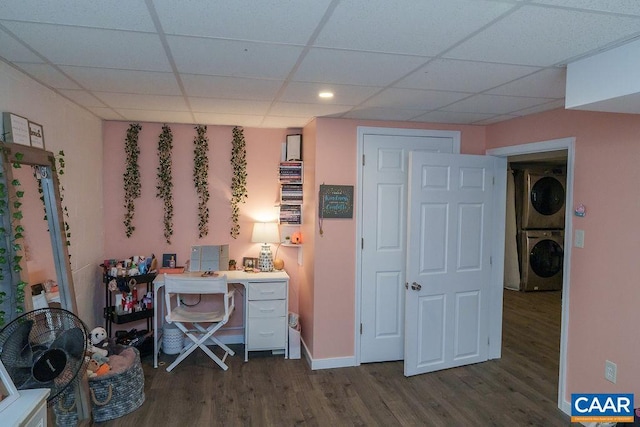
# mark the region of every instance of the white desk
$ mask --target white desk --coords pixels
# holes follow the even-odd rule
[[[250,273],[239,271],[220,271],[216,273],[227,275],[228,283],[238,283],[245,287],[243,317],[245,353],[245,362],[248,361],[248,351],[269,350],[284,350],[285,358],[288,358],[288,294],[289,276],[285,271],[275,272]],[[159,274],[154,281],[154,315],[153,319],[154,341],[154,368],[158,367],[158,360],[160,332],[163,322],[159,323],[159,319],[164,320],[164,298],[159,299],[159,292],[164,286],[164,275]],[[181,273],[179,276],[190,277],[201,276],[201,272]]]

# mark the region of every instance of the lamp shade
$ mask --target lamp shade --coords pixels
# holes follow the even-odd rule
[[[254,243],[279,243],[280,241],[278,224],[274,222],[268,223],[261,223],[259,222],[254,224],[254,226],[251,241]]]

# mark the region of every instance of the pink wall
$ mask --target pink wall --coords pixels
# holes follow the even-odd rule
[[[299,130],[245,128],[244,133],[247,150],[247,185],[249,197],[240,210],[240,236],[235,240],[230,237],[230,193],[231,171],[230,161],[232,134],[232,126],[209,126],[207,133],[209,140],[210,223],[209,236],[198,238],[197,198],[193,183],[193,141],[195,134],[194,125],[170,124],[173,135],[172,167],[174,187],[174,232],[170,245],[165,242],[163,234],[163,202],[156,197],[157,145],[162,125],[155,123],[142,123],[142,129],[139,135],[141,183],[141,197],[137,199],[134,223],[136,228],[130,239],[126,237],[123,222],[125,210],[123,206],[124,142],[129,123],[123,122],[104,122],[104,200],[105,258],[124,258],[133,255],[149,255],[153,253],[160,259],[163,253],[176,253],[179,266],[189,259],[191,245],[229,244],[230,257],[241,263],[243,257],[258,257],[260,244],[250,242],[253,222],[278,220],[278,210],[275,205],[279,197],[278,170],[281,148],[287,133],[299,133]],[[297,311],[297,288],[298,280],[297,249],[280,247],[277,256],[285,261],[285,268],[291,277],[290,309]],[[241,324],[241,302],[230,326]],[[124,327],[135,327],[129,324]]]
[[[567,365],[567,400],[571,393],[582,392],[604,393],[611,392],[640,394],[638,354],[640,354],[640,341],[636,336],[640,320],[640,292],[638,287],[640,242],[637,230],[640,145],[640,122],[637,115],[556,110],[492,125],[487,128],[487,148],[492,148],[574,136],[576,140],[575,150],[574,203],[584,203],[588,211],[584,218],[572,217],[573,229],[585,230],[585,248],[572,248],[571,269],[569,329]],[[604,379],[605,359],[617,364],[618,372],[616,385]]]
[[[308,289],[301,291],[301,307],[313,306],[313,313],[304,313],[303,336],[315,359],[343,357],[352,357],[355,353],[354,345],[355,315],[355,244],[356,226],[355,219],[324,220],[324,237],[319,237],[317,225],[312,231],[312,235],[307,232],[306,242],[313,242],[314,251],[314,270],[312,277],[306,285]],[[485,127],[399,122],[361,121],[324,118],[319,118],[314,121],[316,139],[315,144],[315,181],[313,185],[313,194],[317,196],[320,184],[356,185],[357,177],[357,126],[452,130],[461,130],[461,152],[468,154],[483,154],[485,149],[484,144]],[[310,337],[304,329],[310,320],[313,324],[313,333]],[[307,126],[305,134],[314,132]]]

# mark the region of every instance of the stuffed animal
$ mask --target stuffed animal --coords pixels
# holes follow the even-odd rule
[[[100,361],[98,356],[96,359],[95,355],[88,361],[87,368],[87,374],[88,378],[93,378],[104,374],[110,371],[110,366],[108,363]]]
[[[95,327],[90,333],[90,339],[91,343],[89,351],[93,353],[97,352],[101,354],[106,357],[112,354],[117,353],[117,347],[114,342],[107,337],[107,334],[105,329],[101,327]],[[94,349],[90,348],[93,347]]]
[[[93,329],[92,329],[90,333],[90,340],[92,345],[100,347],[99,344],[106,340],[108,338],[107,335],[106,329],[101,327],[97,327]]]

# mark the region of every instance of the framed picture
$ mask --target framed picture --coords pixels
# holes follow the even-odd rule
[[[176,254],[163,254],[162,261],[162,267],[169,268],[175,268],[177,264],[177,258]],[[171,263],[172,259],[174,261],[173,264],[175,265],[171,266]]]
[[[286,161],[292,161],[290,160],[298,161],[302,160],[302,134],[293,134],[291,135],[287,135],[286,140]]]
[[[243,266],[244,270],[257,268],[258,264],[258,258],[247,257],[243,257]]]
[[[9,112],[3,112],[4,136],[4,141],[7,142],[30,146],[31,144],[29,130],[29,121],[25,118]]]
[[[1,361],[0,362],[0,412],[3,410],[13,402],[18,399],[19,395],[19,391],[18,391]]]
[[[319,196],[319,218],[353,218],[353,193],[354,187],[349,185],[320,185]]]
[[[45,149],[43,129],[42,125],[29,121],[28,125],[29,127],[30,142],[32,147],[38,148]]]

